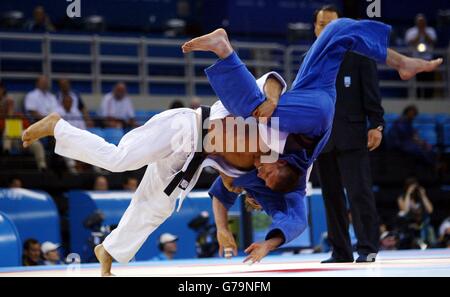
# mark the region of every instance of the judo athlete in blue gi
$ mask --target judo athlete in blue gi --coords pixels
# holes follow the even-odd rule
[[[306,187],[307,175],[303,175],[300,179],[299,186],[293,191],[289,193],[281,193],[272,191],[265,185],[263,180],[259,178],[255,178],[254,171],[234,179],[233,184],[234,188],[243,188],[246,192],[247,199],[253,200],[253,204],[261,207],[272,219],[272,223],[267,233],[265,242],[254,243],[245,250],[249,255],[244,261],[258,262],[271,251],[299,236],[307,226],[307,211],[305,205]],[[237,253],[237,247],[232,234],[228,227],[228,210],[234,203],[240,194],[234,192],[228,191],[223,182],[222,177],[218,177],[209,190],[209,194],[213,201],[213,208],[217,231],[218,240],[220,247],[220,253],[233,251],[236,256]]]
[[[302,177],[294,194],[271,193],[262,187],[264,183],[255,175],[271,174],[266,172],[251,172],[233,181],[233,186],[240,185],[257,200],[268,214],[272,216],[274,223],[264,242],[252,245],[246,251],[250,253],[248,260],[258,261],[270,251],[298,236],[305,229],[306,215],[303,203],[307,169],[311,166],[327,142],[330,134],[333,120],[336,94],[335,81],[341,63],[346,52],[352,51],[390,66],[398,71],[401,78],[405,80],[412,78],[416,73],[432,71],[442,63],[442,58],[431,61],[406,57],[388,48],[388,44],[391,27],[380,22],[364,20],[360,21],[343,18],[334,21],[327,26],[309,50],[290,90],[280,97],[278,102],[264,96],[255,83],[255,79],[242,62],[234,51],[223,28],[194,39],[182,45],[183,53],[195,51],[212,51],[221,59],[205,71],[211,85],[223,104],[234,116],[277,117],[279,121],[279,130],[295,135],[301,141],[294,141],[301,144],[299,149],[285,147],[281,157],[300,170]],[[231,194],[226,194],[220,184],[220,179],[216,181],[210,192],[215,198],[213,203],[222,215],[226,212],[227,201],[232,201],[235,197]],[[219,243],[222,236],[223,242],[229,242],[229,235],[222,235],[219,230]],[[282,202],[268,202],[269,197],[277,199]],[[308,144],[312,144],[314,148],[307,150]],[[290,225],[279,226],[277,222]],[[299,202],[294,202],[296,196]]]

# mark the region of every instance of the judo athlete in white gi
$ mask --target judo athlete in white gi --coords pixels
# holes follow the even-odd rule
[[[114,172],[133,170],[148,166],[129,206],[120,221],[117,228],[105,239],[103,243],[95,248],[95,253],[102,266],[102,275],[106,276],[111,275],[112,258],[121,263],[127,263],[132,259],[149,235],[169,217],[175,208],[177,197],[181,198],[179,204],[180,208],[183,199],[195,185],[203,167],[208,166],[214,167],[228,176],[237,177],[245,172],[232,167],[234,160],[250,160],[239,168],[247,170],[248,166],[254,167],[253,160],[254,156],[247,154],[243,157],[238,153],[234,153],[233,158],[227,159],[226,152],[210,155],[197,169],[189,183],[183,187],[175,187],[173,192],[168,196],[164,191],[175,175],[181,171],[185,171],[193,158],[202,129],[202,120],[201,109],[194,110],[186,108],[167,110],[155,116],[143,125],[124,135],[117,147],[98,136],[72,126],[55,113],[30,126],[24,133],[22,138],[24,147],[45,136],[54,136],[56,141],[55,153],[65,157],[75,159]],[[261,90],[267,90],[265,86],[275,81],[279,96],[286,88],[286,84],[278,74],[271,72],[257,80]],[[210,122],[221,120],[230,115],[219,101],[211,107]],[[235,166],[241,164],[237,161]],[[278,166],[272,164],[266,166]]]

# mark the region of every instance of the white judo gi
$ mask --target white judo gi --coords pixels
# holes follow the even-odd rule
[[[177,187],[169,198],[164,192],[165,188],[179,171],[187,168],[196,150],[198,138],[201,133],[201,109],[194,110],[186,108],[182,108],[165,111],[153,117],[142,126],[132,130],[123,137],[117,146],[108,143],[102,138],[87,131],[76,128],[61,119],[55,126],[54,136],[56,140],[55,153],[62,156],[78,160],[114,172],[119,172],[138,169],[148,165],[145,173],[128,207],[116,228],[104,240],[103,245],[107,252],[117,261],[121,263],[127,263],[132,259],[150,234],[172,214],[175,208],[177,197],[181,197],[178,207],[181,207],[182,200],[191,190],[199,178],[202,168],[206,166],[212,166],[230,176],[235,177],[244,173],[230,167],[216,159],[208,157],[196,172],[185,191]],[[219,101],[211,107],[210,120],[226,117],[229,113]],[[275,75],[284,86],[283,93],[286,88],[286,83],[277,73],[271,72],[266,74],[257,81],[262,91],[265,82],[271,73]]]

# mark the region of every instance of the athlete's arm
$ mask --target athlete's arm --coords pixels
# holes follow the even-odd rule
[[[264,93],[267,99],[255,109],[253,113],[253,117],[265,117],[270,118],[278,104],[281,95],[284,87],[280,81],[274,75],[270,75],[266,81],[263,88]]]
[[[237,246],[233,235],[228,226],[228,210],[217,197],[213,197],[213,210],[217,231],[217,238],[219,245],[219,255],[222,256],[225,254],[226,259],[231,257],[231,251],[236,257],[237,253]],[[230,252],[226,251],[227,248]]]
[[[231,192],[238,194],[240,194],[243,190],[242,188],[233,186],[233,178],[228,176],[222,172],[219,172],[220,175],[222,179],[223,184],[228,191]]]
[[[266,256],[269,252],[274,250],[276,249],[285,241],[284,237],[281,233],[275,235],[269,239],[259,242],[251,244],[245,251],[248,255],[244,261],[244,263],[250,260],[253,263],[261,262],[259,261]]]

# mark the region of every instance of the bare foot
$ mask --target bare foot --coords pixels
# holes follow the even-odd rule
[[[233,49],[228,39],[227,33],[224,29],[220,28],[210,33],[193,39],[183,44],[182,47],[183,53],[188,53],[194,51],[211,51],[215,53],[219,58],[225,58],[233,52]]]
[[[105,250],[102,244],[98,244],[94,249],[94,252],[97,258],[101,265],[101,276],[115,276],[111,272],[112,261],[113,259],[109,253]]]
[[[444,60],[441,58],[429,61],[424,60],[422,59],[405,57],[400,66],[398,70],[400,76],[402,80],[408,80],[415,76],[417,73],[424,72],[430,72],[435,70]]]
[[[40,120],[29,127],[25,130],[22,136],[23,145],[25,148],[29,146],[33,143],[41,138],[48,136],[53,136],[55,127],[57,122],[61,119],[60,115],[57,113],[51,113],[51,114]]]

